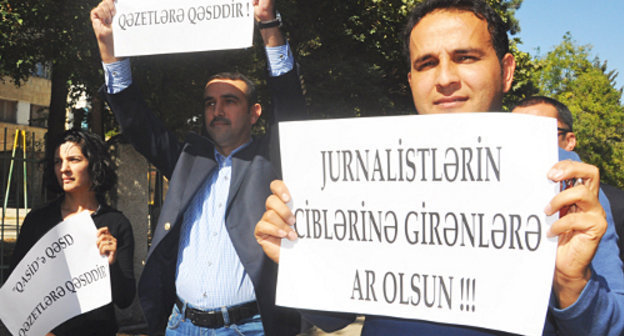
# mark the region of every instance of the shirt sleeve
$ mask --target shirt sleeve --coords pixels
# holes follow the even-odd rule
[[[132,84],[132,76],[129,58],[108,64],[102,63],[105,75],[105,82],[108,94],[115,94],[122,91]],[[269,72],[272,77],[276,77],[286,73],[292,70],[294,66],[294,58],[289,45],[287,41],[285,45],[273,47],[266,47],[266,51],[267,55]]]
[[[132,84],[132,76],[130,64],[130,61],[127,57],[126,59],[108,64],[102,63],[104,71],[105,77],[105,82],[107,93],[111,94],[115,94],[120,92],[124,90]]]
[[[555,323],[560,334],[565,335],[624,335],[624,276],[622,262],[619,258],[619,250],[617,244],[618,237],[615,231],[613,219],[609,202],[601,189],[599,195],[600,202],[604,209],[607,216],[607,229],[601,240],[591,265],[592,276],[575,303],[564,309],[556,308],[554,295],[551,299],[550,311],[555,319]]]
[[[286,73],[292,70],[294,66],[294,58],[289,45],[287,41],[286,44],[280,46],[272,47],[265,47],[267,55],[268,63],[268,68],[270,76],[277,77]]]

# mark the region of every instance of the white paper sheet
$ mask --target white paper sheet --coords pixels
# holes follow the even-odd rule
[[[253,40],[254,18],[254,9],[250,0],[188,0],[180,1],[152,0],[116,0],[116,14],[113,19],[113,33],[115,56],[120,57],[142,55],[191,52],[243,48],[252,46]]]
[[[91,217],[86,211],[71,217],[55,226],[36,243],[17,266],[0,290],[0,319],[13,335],[44,335],[58,325],[75,316],[102,306],[111,302],[110,274],[107,257],[100,255],[96,245],[97,230]]]
[[[280,135],[283,176],[292,196],[299,238],[296,242],[282,241],[276,301],[279,305],[309,309],[389,316],[481,327],[529,335],[541,335],[551,289],[557,240],[547,238],[545,233],[558,216],[547,217],[543,210],[558,190],[558,185],[548,180],[546,174],[558,159],[555,119],[505,113],[478,113],[346,119],[280,123]]]

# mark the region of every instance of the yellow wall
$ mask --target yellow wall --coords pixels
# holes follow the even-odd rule
[[[0,82],[0,99],[15,101],[23,101],[42,106],[49,106],[51,93],[51,81],[43,78],[33,77],[18,87],[8,77],[4,77]]]

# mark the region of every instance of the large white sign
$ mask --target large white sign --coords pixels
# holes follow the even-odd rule
[[[558,185],[548,180],[546,174],[558,159],[555,119],[505,113],[479,113],[345,119],[280,123],[280,136],[283,176],[293,198],[292,210],[296,217],[297,242],[282,241],[276,302],[280,305],[308,309],[388,316],[481,327],[528,335],[541,335],[550,295],[556,250],[556,239],[547,238],[547,230],[557,216],[546,217],[543,210],[558,190]]]
[[[115,57],[142,55],[244,48],[252,46],[254,23],[254,9],[250,0],[190,0],[178,1],[156,0],[116,0],[116,14],[113,19],[113,32]]]
[[[44,335],[58,325],[75,316],[102,306],[111,302],[110,278],[107,257],[100,255],[96,245],[97,230],[88,212],[83,212],[60,223],[43,236],[30,250],[18,265],[0,290],[0,319],[13,335]]]

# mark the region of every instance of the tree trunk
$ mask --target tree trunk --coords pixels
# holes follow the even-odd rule
[[[103,101],[97,93],[92,96],[91,105],[91,110],[89,114],[90,120],[90,128],[92,132],[98,135],[104,140],[103,105]]]
[[[51,91],[50,106],[48,120],[48,131],[46,137],[46,157],[48,158],[53,156],[54,152],[51,142],[61,136],[65,129],[66,115],[66,109],[68,90],[67,82],[70,73],[62,67],[53,66],[51,80]],[[48,199],[54,196],[55,195],[48,195]]]

